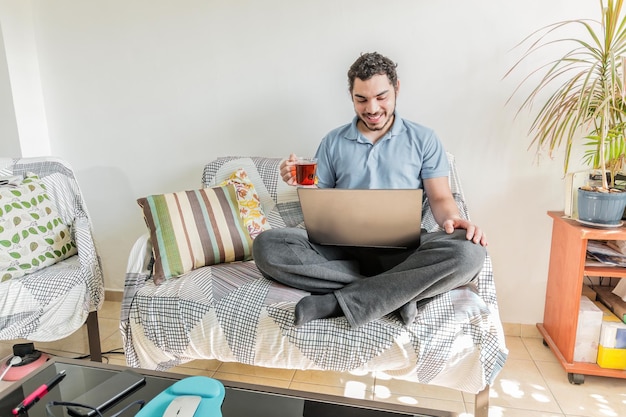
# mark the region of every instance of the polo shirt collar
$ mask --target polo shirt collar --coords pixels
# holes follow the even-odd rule
[[[354,116],[349,129],[345,135],[345,139],[353,140],[365,143],[372,143],[364,137],[359,131],[357,127],[357,124],[359,120],[358,116]],[[398,135],[405,130],[404,124],[402,119],[396,110],[394,113],[394,120],[391,129],[379,140],[381,141]]]

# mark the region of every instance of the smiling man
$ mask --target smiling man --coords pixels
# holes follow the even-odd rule
[[[367,76],[367,72],[378,70],[375,66],[360,68],[353,65],[348,74],[351,92],[355,110],[358,117],[357,127],[362,134],[374,143],[388,131],[393,122],[397,95],[399,90],[399,81],[395,79],[389,79],[388,73],[383,74],[377,73],[372,74],[365,80],[358,78],[359,70],[363,71],[360,75]],[[380,63],[382,67],[393,64],[382,59]],[[395,73],[393,65],[389,72],[395,78]]]
[[[345,315],[351,326],[357,327],[396,310],[406,325],[413,323],[417,311],[416,302],[467,284],[479,273],[485,259],[487,240],[482,230],[469,221],[461,218],[448,183],[449,167],[443,144],[431,129],[401,118],[395,108],[400,85],[393,61],[377,53],[361,54],[348,71],[349,89],[356,115],[351,123],[334,129],[323,138],[316,153],[318,161],[318,188],[376,189],[423,189],[435,218],[442,231],[429,233],[423,230],[418,247],[405,249],[385,249],[320,245],[310,242],[304,230],[295,228],[273,229],[263,232],[254,240],[253,253],[257,266],[265,277],[312,293],[298,302],[295,312],[295,326],[301,326],[312,320]],[[295,185],[293,174],[296,157],[292,154],[281,166],[281,176],[289,185]],[[386,213],[372,213],[372,216],[384,216]]]

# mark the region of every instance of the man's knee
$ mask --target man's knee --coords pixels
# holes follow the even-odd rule
[[[486,248],[481,245],[465,239],[464,241],[459,241],[457,256],[464,267],[477,272],[483,267],[486,254]]]
[[[426,244],[431,245],[435,247],[440,246],[447,247],[456,262],[465,269],[478,272],[482,268],[486,254],[486,248],[479,244],[474,243],[466,238],[466,231],[462,229],[457,229],[451,235],[444,232],[429,236]]]
[[[275,263],[275,258],[282,258],[285,254],[290,253],[289,249],[293,244],[298,245],[301,240],[306,238],[306,232],[302,233],[301,229],[286,228],[268,229],[260,234],[254,239],[252,250],[253,257],[257,266],[261,269]]]
[[[262,272],[266,269],[265,265],[267,258],[265,255],[266,251],[266,243],[268,239],[263,235],[272,230],[268,230],[261,233],[254,239],[252,249],[252,256],[258,269]]]

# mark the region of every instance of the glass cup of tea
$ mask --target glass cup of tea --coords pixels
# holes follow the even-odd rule
[[[317,158],[300,158],[295,162],[296,180],[297,185],[315,185],[317,162]]]

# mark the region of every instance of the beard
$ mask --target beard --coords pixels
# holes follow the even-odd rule
[[[395,117],[395,99],[393,105],[393,106],[390,110],[390,112],[384,111],[383,116],[387,116],[387,118],[381,120],[375,124],[368,123],[368,119],[361,114],[357,113],[359,119],[365,127],[367,129],[372,132],[385,130],[390,126],[393,121]]]
[[[393,113],[391,116],[373,125],[367,122],[367,119],[366,119],[360,115],[359,114],[359,119],[366,128],[367,129],[371,131],[380,131],[385,129],[390,125],[394,118],[394,117]]]

